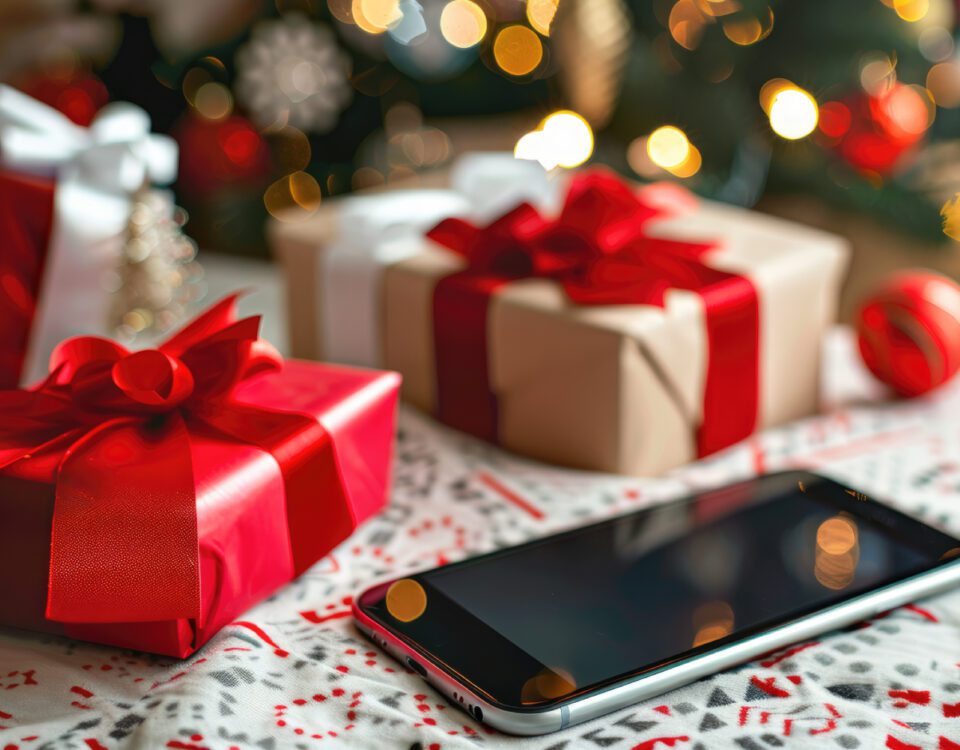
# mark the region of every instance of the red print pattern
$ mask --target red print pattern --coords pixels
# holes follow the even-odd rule
[[[960,592],[891,611],[857,627],[767,654],[749,664],[590,723],[541,738],[506,738],[451,706],[416,675],[358,636],[349,616],[353,595],[371,582],[548,533],[553,529],[663,501],[693,489],[768,469],[811,465],[884,497],[895,498],[907,511],[960,533],[960,387],[900,407],[843,406],[843,393],[862,399],[864,388],[849,380],[852,366],[833,358],[840,381],[829,371],[826,415],[768,432],[738,447],[654,481],[617,478],[540,467],[436,427],[416,413],[404,411],[391,506],[290,586],[234,622],[189,660],[179,661],[9,630],[0,632],[0,750],[111,750],[128,747],[185,750],[270,750],[350,747],[374,750],[461,750],[506,746],[528,750],[797,750],[807,748],[879,750],[960,750]]]

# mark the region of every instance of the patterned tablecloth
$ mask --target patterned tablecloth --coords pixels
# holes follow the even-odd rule
[[[833,633],[601,719],[547,737],[520,739],[496,733],[449,706],[439,694],[359,637],[349,618],[350,597],[372,581],[546,534],[552,530],[671,499],[686,492],[769,469],[809,465],[895,502],[909,512],[960,533],[960,385],[929,399],[900,404],[882,403],[857,369],[848,337],[840,333],[829,344],[825,415],[769,432],[714,458],[685,467],[659,479],[637,480],[552,469],[520,460],[436,426],[414,412],[403,412],[391,507],[297,581],[229,627],[192,658],[181,662],[27,633],[0,630],[0,748],[111,748],[115,747],[220,748],[350,747],[431,750],[462,748],[612,748],[616,750],[672,750],[831,748],[960,749],[960,592],[907,606],[847,632]]]

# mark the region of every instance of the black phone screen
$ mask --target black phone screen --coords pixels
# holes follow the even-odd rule
[[[366,612],[502,706],[541,708],[594,688],[742,638],[926,570],[960,553],[959,541],[830,480],[803,471],[766,476],[434,570],[370,590],[359,603]]]

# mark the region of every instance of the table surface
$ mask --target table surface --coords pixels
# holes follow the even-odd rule
[[[411,410],[403,409],[390,507],[302,577],[228,627],[190,660],[176,661],[47,636],[0,629],[0,748],[102,748],[125,747],[214,748],[356,747],[428,750],[487,747],[711,750],[715,748],[875,748],[953,750],[960,747],[960,593],[952,593],[900,609],[847,632],[833,633],[587,724],[545,737],[522,739],[495,733],[452,707],[417,677],[360,639],[349,618],[350,597],[374,581],[539,536],[556,529],[619,513],[762,471],[809,466],[885,499],[932,523],[960,533],[960,385],[913,402],[889,403],[858,365],[848,331],[837,330],[827,342],[823,414],[768,432],[724,452],[654,479],[635,479],[557,469],[522,460],[436,425]],[[244,285],[258,288],[241,303],[244,312],[264,312],[266,334],[283,347],[282,286],[268,264],[207,259],[211,298]]]

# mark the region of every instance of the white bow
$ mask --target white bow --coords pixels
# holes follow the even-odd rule
[[[484,225],[522,201],[528,201],[544,211],[555,212],[561,195],[561,182],[551,179],[538,162],[516,160],[510,153],[472,153],[460,157],[451,169],[451,189],[405,190],[344,199],[339,210],[338,239],[321,252],[318,266],[320,316],[317,349],[328,360],[371,367],[382,367],[382,279],[385,268],[423,251],[423,233],[446,217],[459,216]]]
[[[76,125],[60,112],[8,86],[0,85],[0,163],[13,170],[51,176],[69,167],[77,180],[92,188],[114,193],[131,193],[146,183],[168,184],[176,178],[178,153],[176,144],[171,137],[150,133],[150,117],[136,105],[120,102],[107,105],[98,114],[89,128]]]
[[[51,351],[63,339],[79,334],[106,334],[110,297],[104,287],[104,278],[118,266],[124,230],[130,215],[133,193],[148,183],[167,184],[175,180],[178,163],[178,144],[167,136],[151,134],[149,116],[141,109],[129,103],[114,103],[102,108],[89,128],[79,127],[60,112],[8,86],[0,85],[0,168],[55,178],[53,230],[48,244],[40,292],[32,322],[21,382],[30,383],[44,376]]]

